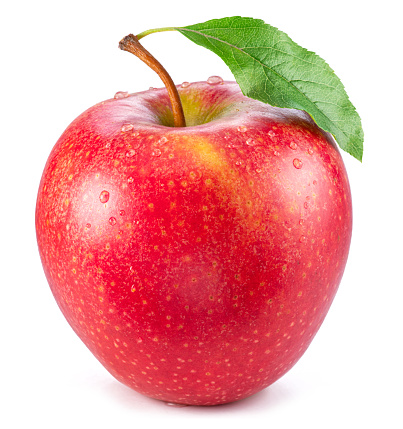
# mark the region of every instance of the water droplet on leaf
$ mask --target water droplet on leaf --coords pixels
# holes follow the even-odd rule
[[[103,191],[102,191],[99,197],[99,200],[100,198],[101,203],[106,203],[109,199],[109,192],[105,190]]]

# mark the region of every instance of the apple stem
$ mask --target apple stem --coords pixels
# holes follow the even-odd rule
[[[166,70],[140,43],[137,37],[130,33],[119,42],[119,48],[135,55],[157,73],[166,87],[171,102],[174,120],[174,127],[186,127],[186,123],[182,105],[178,91],[172,79]]]
[[[164,27],[162,28],[157,28],[148,30],[141,33],[137,34],[137,39],[139,40],[144,37],[150,34],[161,32],[170,31],[174,31],[178,29],[175,27]]]

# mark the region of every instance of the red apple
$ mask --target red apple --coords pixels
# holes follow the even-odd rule
[[[36,211],[36,231],[42,263],[53,294],[67,320],[79,337],[111,374],[124,384],[145,395],[169,402],[200,405],[220,404],[242,399],[267,387],[288,371],[307,349],[328,311],[342,277],[348,254],[352,228],[351,194],[344,164],[332,137],[317,127],[307,113],[301,111],[275,108],[243,96],[237,84],[212,78],[207,81],[178,86],[188,127],[174,128],[169,98],[165,88],[130,95],[122,93],[89,109],[70,124],[55,146],[47,162],[39,188]]]

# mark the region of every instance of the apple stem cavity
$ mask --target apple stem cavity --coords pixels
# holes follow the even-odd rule
[[[171,102],[174,121],[174,127],[186,127],[186,122],[180,97],[177,89],[172,79],[166,70],[140,43],[137,36],[129,34],[119,42],[119,47],[120,49],[131,53],[135,55],[151,68],[154,71],[158,74],[166,88]]]

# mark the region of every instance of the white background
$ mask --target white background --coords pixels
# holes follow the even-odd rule
[[[210,0],[199,1],[50,1],[3,2],[0,11],[1,110],[0,183],[1,248],[0,367],[1,410],[0,425],[4,429],[49,427],[66,428],[136,428],[160,423],[165,427],[220,427],[224,422],[232,427],[309,428],[402,428],[402,383],[403,237],[402,230],[403,162],[401,60],[402,31],[397,1],[385,0],[380,3],[349,0],[226,1]],[[323,57],[337,73],[361,116],[365,135],[365,150],[362,164],[347,154],[343,155],[351,182],[354,211],[353,239],[347,268],[338,293],[326,320],[309,349],[296,366],[273,386],[248,399],[225,406],[172,408],[130,390],[113,379],[84,346],[65,321],[48,288],[37,251],[34,222],[36,196],[41,174],[49,152],[66,126],[85,109],[119,91],[134,92],[161,85],[157,76],[133,56],[118,49],[118,42],[125,35],[156,27],[189,25],[234,14],[260,18],[284,31],[299,44]],[[220,75],[225,79],[234,79],[225,64],[211,52],[195,45],[178,33],[151,34],[143,43],[164,65],[176,82],[204,80],[211,75]]]

